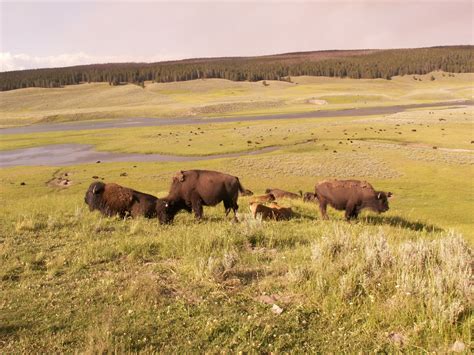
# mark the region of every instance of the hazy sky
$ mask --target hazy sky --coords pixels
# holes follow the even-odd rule
[[[473,44],[473,6],[471,1],[409,1],[405,0],[379,1],[372,0],[338,1],[190,1],[186,2],[170,1],[41,1],[0,1],[1,25],[0,39],[0,71],[30,68],[64,66],[90,63],[128,61],[144,61],[148,62],[195,57],[230,56],[245,56],[288,52],[333,49],[386,48],[415,47],[456,44]]]

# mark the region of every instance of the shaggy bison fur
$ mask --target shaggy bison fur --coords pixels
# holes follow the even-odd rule
[[[164,208],[158,208],[162,205],[165,206],[166,202],[161,200],[154,196],[112,183],[94,182],[89,187],[84,197],[85,202],[89,207],[90,211],[99,210],[103,215],[110,216],[118,215],[122,218],[129,216],[134,217],[143,216],[147,218],[153,218],[158,217],[161,222],[166,222],[166,215],[159,212]]]

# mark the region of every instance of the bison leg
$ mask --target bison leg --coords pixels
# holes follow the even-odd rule
[[[226,218],[232,209],[232,204],[229,202],[225,200],[222,202],[224,202],[225,212]]]
[[[201,199],[197,196],[196,196],[191,199],[192,206],[192,210],[194,211],[195,217],[195,218],[199,220],[202,218],[203,214],[203,208]]]
[[[327,220],[329,219],[327,213],[327,201],[325,199],[321,198],[320,200],[319,198],[319,204],[320,210],[322,217],[323,220]]]
[[[234,220],[237,221],[238,221],[237,216],[237,211],[239,207],[237,203],[237,201],[228,201],[224,200],[225,213],[227,217],[231,210],[232,210],[234,214]]]
[[[356,219],[358,215],[357,208],[354,203],[348,203],[346,207],[345,214],[345,218],[348,222],[351,219]]]

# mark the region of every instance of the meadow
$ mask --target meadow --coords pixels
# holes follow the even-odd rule
[[[470,351],[472,323],[472,246],[474,242],[473,208],[474,202],[473,106],[456,105],[419,109],[381,116],[295,119],[237,123],[207,123],[204,118],[200,125],[92,130],[6,135],[0,139],[0,151],[61,143],[87,143],[102,151],[207,156],[211,159],[193,162],[108,163],[55,167],[13,167],[0,169],[2,212],[0,216],[0,348],[2,352],[203,352],[315,352],[394,351],[427,352]],[[139,115],[177,116],[191,112],[197,116],[252,114],[387,105],[472,99],[472,74],[456,74],[455,78],[439,72],[415,81],[412,76],[381,80],[358,80],[301,77],[292,79],[293,83],[235,83],[222,80],[201,80],[179,83],[111,87],[101,84],[87,84],[61,89],[24,89],[0,93],[2,126],[88,118],[99,119]],[[219,170],[238,176],[245,187],[259,194],[270,186],[295,191],[314,191],[315,182],[328,178],[356,178],[370,181],[377,189],[394,192],[388,213],[378,215],[366,210],[356,222],[344,222],[343,213],[329,209],[330,221],[321,221],[317,204],[297,200],[279,201],[297,212],[291,221],[271,222],[251,219],[248,209],[248,197],[239,198],[239,223],[225,217],[223,205],[204,209],[205,219],[197,224],[190,213],[179,213],[173,225],[160,226],[157,220],[107,218],[88,211],[83,199],[88,185],[97,178],[165,197],[172,177],[177,170],[194,168]],[[243,152],[240,157],[211,160],[213,154]],[[279,149],[258,156],[244,153],[272,146]],[[279,102],[278,106],[262,106],[261,102]],[[56,182],[66,178],[71,182],[66,187]],[[310,100],[326,100],[326,104],[309,104]]]

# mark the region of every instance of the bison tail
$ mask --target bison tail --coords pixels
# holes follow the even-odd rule
[[[246,189],[244,188],[240,182],[240,181],[237,177],[236,180],[237,178],[238,188],[240,193],[245,193]]]

